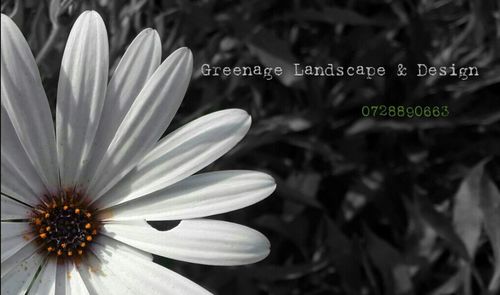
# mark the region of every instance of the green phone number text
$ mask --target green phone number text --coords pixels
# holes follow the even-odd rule
[[[449,113],[448,106],[413,106],[379,105],[365,105],[361,107],[361,113],[363,117],[390,117],[411,118],[416,117],[429,118],[448,117]]]

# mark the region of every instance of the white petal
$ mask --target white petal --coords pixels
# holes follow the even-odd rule
[[[150,261],[152,260],[152,255],[139,250],[128,247],[124,248],[122,243],[101,235],[91,246],[87,257],[84,264],[78,265],[79,270],[91,294],[118,294],[116,295],[128,294],[135,295],[133,294],[143,293],[141,289],[139,292],[134,292],[134,286],[127,280],[116,275],[115,269],[110,268],[110,261],[101,255],[99,243],[108,244],[112,245],[114,250],[119,253],[128,260],[136,259]],[[117,244],[121,244],[117,248]]]
[[[152,148],[170,123],[178,108],[187,89],[192,70],[192,55],[188,48],[181,48],[173,53],[158,67],[139,94],[133,103],[118,129],[115,136],[98,167],[89,188],[89,195],[98,198],[115,184],[131,170]]]
[[[112,239],[108,239],[104,244],[95,244],[96,255],[106,262],[106,266],[122,281],[132,288],[135,294],[141,294],[160,295],[167,294],[171,295],[176,294],[188,294],[192,295],[199,294],[211,294],[200,286],[189,280],[149,260],[143,259],[134,255],[129,255],[130,251],[138,251]]]
[[[30,208],[1,194],[1,219],[2,221],[15,219],[25,219],[29,218],[30,210],[31,212]]]
[[[23,261],[27,259],[40,249],[40,245],[37,242],[33,241],[26,245],[21,249],[13,255],[4,261],[1,262],[1,276],[2,278],[11,270],[17,265]]]
[[[36,171],[29,158],[25,152],[5,109],[2,104],[1,111],[1,171],[2,177],[1,184],[3,193],[22,201],[33,205],[38,203],[38,198],[47,190],[42,180]]]
[[[89,294],[82,277],[72,261],[57,261],[57,268],[55,276],[56,277],[55,286],[55,295],[84,295]]]
[[[155,30],[149,29],[145,29],[133,40],[120,61],[107,87],[106,99],[104,105],[97,133],[94,142],[92,153],[89,164],[86,168],[86,175],[84,181],[88,182],[92,177],[98,165],[114,136],[118,128],[133,102],[138,94],[152,74],[160,64],[161,60],[161,44],[159,36]]]
[[[62,186],[73,186],[79,184],[82,170],[88,159],[100,118],[105,96],[108,76],[108,43],[106,29],[103,21],[97,12],[86,11],[76,21],[68,38],[62,61],[58,85],[56,115],[57,148]]]
[[[237,109],[229,109],[208,114],[182,127],[161,140],[157,146],[122,180],[98,201],[98,207],[104,208],[131,200],[166,187],[193,174],[202,169],[226,153],[240,141],[246,135],[251,123],[251,118],[245,111]]]
[[[46,256],[38,253],[35,253],[29,257],[25,260],[19,263],[13,268],[4,276],[1,279],[1,294],[25,294],[25,293],[32,282],[35,275],[39,269]]]
[[[113,253],[121,254],[122,256],[133,257],[151,262],[153,261],[153,256],[152,254],[129,246],[121,242],[111,238],[105,235],[99,235],[92,245],[99,245],[102,247],[106,247],[106,249],[112,249]],[[92,252],[93,251],[98,254],[100,253],[100,250],[96,248],[92,248]],[[145,222],[142,221],[137,222],[141,225]],[[130,223],[134,223],[137,221],[129,222]]]
[[[42,86],[39,73],[33,56],[28,45],[21,32],[10,18],[2,14],[1,19],[1,89],[2,105],[6,110],[21,144],[29,159],[47,187],[58,187],[58,174],[54,127],[48,101]]]
[[[17,252],[27,244],[31,242],[36,236],[32,233],[32,229],[30,224],[26,222],[1,222],[1,260],[2,262],[13,255]]]
[[[152,220],[173,220],[202,217],[231,211],[251,205],[269,196],[274,190],[276,185],[272,177],[264,173],[252,171],[235,171],[223,171],[204,173],[192,176],[167,188],[103,211],[105,218],[111,220],[143,219]]]
[[[78,270],[90,294],[126,295],[127,294],[134,295],[139,293],[134,293],[132,289],[127,284],[127,282],[121,280],[109,269],[107,261],[101,260],[92,252],[89,252],[83,262],[77,265]]]
[[[129,245],[154,254],[178,260],[209,265],[238,265],[254,263],[264,259],[269,254],[270,244],[266,237],[260,233],[248,227],[228,222],[204,219],[182,220],[178,226],[168,231],[158,231],[144,222],[142,225],[137,224],[122,224],[116,223],[103,225],[105,234]]]
[[[48,259],[46,263],[42,267],[40,272],[34,280],[33,285],[30,289],[28,293],[29,294],[37,295],[38,294],[51,295],[55,294],[57,264],[55,259]]]
[[[28,204],[34,206],[38,203],[38,198],[28,186],[24,180],[18,175],[22,172],[17,169],[14,163],[4,158],[2,153],[1,162],[1,193],[7,195],[20,201]]]

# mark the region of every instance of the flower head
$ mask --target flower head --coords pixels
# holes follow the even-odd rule
[[[274,180],[267,174],[251,171],[225,171],[194,174],[224,154],[240,141],[249,129],[251,120],[245,111],[234,109],[223,110],[203,116],[160,139],[179,107],[188,86],[192,70],[192,54],[187,48],[178,49],[161,63],[161,44],[157,33],[150,29],[143,30],[131,43],[108,83],[108,43],[106,30],[99,13],[87,11],[79,17],[71,30],[63,56],[58,86],[55,129],[48,103],[33,56],[22,34],[10,18],[1,15],[1,121],[2,125],[1,182],[1,266],[2,294],[197,294],[208,294],[206,290],[185,278],[153,262],[151,254],[196,263],[212,265],[237,265],[257,262],[268,256],[270,244],[264,236],[255,230],[233,223],[202,218],[248,206],[269,196],[275,189]],[[178,226],[168,231],[158,231],[145,221],[181,220]]]

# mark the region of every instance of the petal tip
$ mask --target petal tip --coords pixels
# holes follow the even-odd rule
[[[186,58],[191,62],[192,62],[193,56],[191,50],[187,47],[182,47],[178,49],[177,49],[175,53],[178,53],[183,59]]]
[[[101,18],[100,14],[96,11],[94,10],[89,10],[85,11],[89,14],[91,14],[89,15],[93,17],[97,17]]]
[[[256,254],[253,261],[249,263],[256,263],[261,261],[268,257],[271,251],[271,243],[267,237],[259,231],[255,231],[258,233],[259,239],[258,243],[255,244],[256,248],[255,247]]]
[[[273,180],[272,190],[271,194],[276,190],[277,186],[276,181],[275,183],[273,178]]]
[[[81,18],[87,15],[92,11],[90,10],[86,10],[81,13],[80,14],[77,19],[80,18]]]
[[[85,20],[87,22],[92,23],[95,21],[104,25],[104,24],[103,20],[101,16],[97,11],[93,10],[87,10],[83,12],[82,12],[78,18],[77,19],[75,23],[81,22]]]
[[[142,30],[139,34],[140,35],[142,34],[146,36],[147,37],[152,36],[154,32],[155,32],[157,31],[151,28],[146,28]]]
[[[155,29],[151,28],[145,28],[137,35],[136,39],[134,39],[133,43],[138,42],[142,44],[146,43],[147,44],[153,44],[154,48],[154,50],[158,52],[158,54],[153,56],[159,58],[157,59],[161,58],[161,41],[160,37],[158,33]],[[158,65],[160,62],[160,60],[158,60]]]
[[[275,188],[276,186],[276,182],[274,178],[275,177],[273,177],[269,174],[261,172],[261,173],[264,179],[265,178],[269,183],[269,184]]]
[[[271,248],[271,244],[269,240],[265,235],[261,233],[262,237],[263,237],[264,243],[266,247],[267,251],[268,249],[268,255],[269,253]]]
[[[154,41],[160,48],[161,51],[161,40],[159,35],[157,31],[157,30],[150,28],[146,28],[148,29],[145,29],[147,37],[153,38]]]
[[[2,13],[1,16],[1,22],[2,32],[4,27],[5,26],[10,26],[14,24],[15,24],[12,19],[8,16]]]
[[[185,47],[180,47],[178,50],[180,53],[185,54],[191,53],[191,50],[187,47],[183,46]]]
[[[247,132],[250,127],[252,123],[252,119],[251,115],[246,112],[245,111],[247,118],[245,122],[245,123],[248,127]]]
[[[262,173],[268,187],[268,190],[265,190],[269,193],[267,193],[267,197],[268,197],[273,194],[277,187],[276,181],[275,180],[271,175],[264,173]]]
[[[227,109],[219,111],[226,116],[233,116],[237,118],[242,121],[245,121],[246,124],[247,122],[250,119],[251,122],[251,117],[249,113],[246,111],[242,109],[236,108],[230,108],[232,109]]]

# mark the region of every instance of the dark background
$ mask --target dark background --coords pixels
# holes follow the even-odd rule
[[[158,258],[158,262],[184,275],[217,294],[311,294],[488,294],[500,286],[500,159],[500,4],[497,0],[383,1],[276,1],[180,1],[112,1],[2,1],[1,11],[10,15],[21,28],[37,58],[46,91],[54,108],[59,68],[66,38],[76,17],[85,9],[96,9],[106,21],[110,43],[110,64],[113,68],[134,36],[146,27],[156,28],[163,42],[163,59],[178,47],[187,46],[193,50],[195,62],[192,82],[180,110],[169,131],[204,114],[225,108],[241,107],[252,115],[253,125],[248,135],[238,146],[208,169],[253,169],[271,173],[279,183],[276,192],[269,198],[251,207],[217,217],[250,226],[262,232],[271,240],[272,250],[268,259],[254,265],[237,267],[210,267]],[[224,66],[259,65],[290,65],[295,62],[317,65],[368,65],[385,66],[389,72],[386,76],[370,80],[352,77],[292,77],[287,75],[267,81],[259,77],[204,77],[199,74],[202,63]],[[366,118],[361,115],[361,106],[379,104],[413,106],[448,106],[451,114],[445,118]],[[397,77],[393,71],[400,62],[409,66],[422,63],[438,66],[454,64],[480,67],[480,76],[463,81],[454,77],[415,77],[410,66],[408,77]]]

